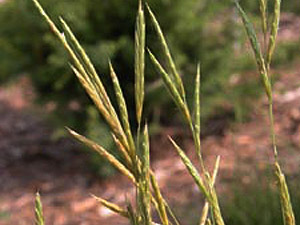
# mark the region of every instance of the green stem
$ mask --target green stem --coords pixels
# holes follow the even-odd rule
[[[271,98],[269,100],[269,116],[270,124],[271,138],[272,144],[275,160],[275,162],[278,162],[278,155],[276,141],[276,136],[274,127],[274,123],[273,106],[273,100],[271,95]]]

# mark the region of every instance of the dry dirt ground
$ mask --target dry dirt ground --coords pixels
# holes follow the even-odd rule
[[[68,138],[56,140],[52,139],[52,131],[45,119],[46,112],[33,104],[34,93],[31,89],[27,79],[21,79],[16,85],[5,87],[0,87],[0,225],[26,225],[34,223],[34,195],[37,190],[41,192],[47,225],[66,225],[127,224],[125,220],[111,213],[98,204],[89,194],[93,193],[121,205],[134,194],[133,188],[126,179],[119,175],[103,180],[91,175],[88,164],[88,156],[80,150],[80,145]],[[252,182],[259,171],[263,171],[269,167],[273,159],[269,138],[269,134],[266,99],[262,98],[254,106],[249,122],[228,127],[224,131],[222,136],[206,136],[202,142],[205,161],[210,168],[213,164],[217,155],[221,155],[221,162],[217,186],[219,193],[230,190],[230,181],[234,180],[238,171],[241,182],[246,184]],[[278,148],[284,170],[290,180],[299,172],[300,154],[300,62],[296,63],[288,67],[275,72],[281,75],[275,86],[275,128],[278,138]],[[152,138],[152,166],[158,178],[163,193],[172,205],[184,206],[188,203],[200,209],[201,205],[201,199],[200,194],[167,139],[167,135],[173,136],[188,153],[190,157],[194,159],[191,137],[182,135],[183,131],[177,131],[173,128],[166,128],[158,135]],[[299,30],[300,26],[289,29],[283,29],[291,25],[287,17],[287,25],[282,28],[281,40],[290,39],[290,30]]]
[[[87,155],[80,150],[80,146],[73,141],[67,138],[54,141],[51,137],[51,130],[44,120],[43,112],[32,105],[32,92],[28,87],[26,79],[21,79],[18,85],[0,89],[0,225],[22,225],[32,224],[34,220],[34,193],[39,190],[42,196],[47,224],[64,225],[88,224],[127,224],[124,220],[106,210],[90,197],[90,192],[122,205],[133,193],[132,187],[126,179],[118,175],[104,181],[91,175],[87,168],[88,162]],[[219,193],[229,188],[228,183],[235,177],[235,170],[239,171],[243,183],[250,183],[257,172],[269,167],[273,157],[270,146],[267,114],[265,112],[266,106],[266,99],[262,98],[256,105],[251,116],[251,122],[236,125],[226,129],[223,136],[208,136],[203,139],[203,150],[205,154],[205,160],[209,166],[213,165],[216,155],[221,155],[221,163],[218,182]],[[278,135],[278,146],[284,170],[290,178],[299,171],[300,159],[300,68],[298,64],[294,64],[287,69],[276,71],[282,75],[275,85],[275,129]],[[187,151],[191,158],[195,158],[190,137],[183,138],[173,129],[165,129],[163,133],[154,137],[152,152],[154,159],[152,165],[165,195],[171,204],[183,205],[191,199],[195,202],[201,201],[200,195],[166,138],[167,133],[174,136]]]

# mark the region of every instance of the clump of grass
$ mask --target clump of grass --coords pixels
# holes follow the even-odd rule
[[[180,224],[161,192],[154,173],[151,169],[148,127],[143,115],[144,95],[145,42],[146,38],[144,8],[141,0],[139,2],[136,22],[135,39],[135,95],[137,130],[134,132],[130,123],[127,106],[117,74],[111,62],[109,62],[110,73],[118,108],[114,107],[100,78],[86,53],[65,21],[60,17],[62,31],[58,29],[43,9],[37,0],[32,0],[37,8],[68,53],[71,61],[70,66],[110,128],[116,146],[122,157],[122,161],[110,153],[104,147],[68,128],[69,133],[76,139],[96,151],[131,181],[136,186],[136,208],[129,203],[123,208],[100,197],[92,196],[102,205],[121,216],[126,217],[132,225],[149,225],[159,223],[163,225],[174,224]],[[200,65],[198,65],[195,77],[194,102],[192,110],[187,104],[186,91],[180,75],[177,69],[158,21],[148,5],[145,5],[148,11],[162,49],[167,68],[163,66],[148,47],[148,52],[153,65],[161,76],[165,86],[178,108],[192,135],[201,170],[199,171],[176,141],[169,137],[170,140],[189,173],[206,200],[203,208],[199,215],[199,225],[210,224],[225,225],[215,187],[215,183],[221,157],[217,157],[214,170],[209,173],[202,156],[200,135],[201,131],[200,122]],[[242,18],[251,44],[254,51],[256,61],[269,101],[269,113],[271,124],[271,132],[273,148],[275,159],[274,163],[279,186],[283,216],[286,225],[294,225],[295,222],[287,186],[284,176],[279,165],[274,128],[273,115],[272,85],[269,73],[277,35],[280,11],[280,0],[275,0],[274,15],[270,35],[268,36],[266,5],[266,0],[260,0],[265,47],[266,52],[262,52],[253,27],[243,9],[236,3],[237,8]],[[36,213],[39,223],[43,224],[42,210],[39,195],[37,201]],[[153,222],[152,211],[156,211],[159,216],[160,221]],[[267,37],[269,37],[267,45]]]

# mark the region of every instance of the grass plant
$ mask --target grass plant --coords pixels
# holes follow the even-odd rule
[[[127,106],[117,74],[109,60],[110,73],[118,109],[113,106],[101,79],[86,53],[64,19],[60,18],[62,30],[57,27],[46,13],[37,0],[33,0],[34,4],[59,40],[69,55],[71,68],[110,128],[115,145],[122,157],[120,160],[100,145],[67,127],[68,132],[77,140],[93,149],[109,162],[132,182],[136,191],[135,206],[130,202],[123,208],[100,197],[92,196],[101,204],[112,211],[128,219],[132,225],[140,224],[144,225],[159,224],[165,225],[172,224],[180,224],[161,192],[154,173],[151,169],[150,156],[149,136],[147,123],[143,116],[144,95],[145,43],[146,37],[144,7],[141,0],[139,2],[136,21],[135,40],[135,95],[137,130],[133,131],[130,121]],[[166,68],[148,47],[148,52],[153,65],[161,76],[165,86],[182,115],[193,137],[194,145],[200,167],[200,172],[183,150],[171,136],[169,139],[206,201],[202,210],[199,214],[199,225],[213,224],[220,225],[225,225],[219,203],[218,197],[215,187],[215,182],[219,168],[220,156],[216,158],[214,170],[209,172],[203,159],[200,136],[201,131],[200,120],[200,65],[197,66],[194,91],[194,103],[192,108],[187,104],[186,91],[183,82],[174,62],[165,37],[156,18],[149,5],[145,4],[161,47]],[[270,34],[268,36],[266,0],[260,0],[262,18],[265,52],[262,52],[253,27],[246,14],[237,2],[236,5],[244,23],[250,41],[269,102],[269,113],[271,124],[271,133],[275,162],[274,162],[280,195],[283,216],[285,225],[295,225],[293,212],[285,179],[278,162],[278,155],[276,147],[276,138],[274,130],[272,90],[270,71],[270,67],[275,46],[280,14],[280,0],[275,0],[274,13]],[[37,195],[36,210],[37,224],[44,224],[42,210],[39,195]],[[152,211],[156,211],[159,216],[160,221],[153,221]]]
[[[266,13],[266,1],[261,0],[260,4],[263,29],[262,29],[265,42],[265,46],[269,46],[263,52],[258,41],[254,28],[248,17],[237,1],[236,2],[236,6],[242,19],[250,42],[253,50],[257,65],[258,70],[262,78],[266,94],[268,98],[270,129],[274,158],[274,166],[275,174],[277,179],[280,196],[281,207],[284,223],[286,225],[296,225],[288,188],[285,177],[282,171],[279,163],[277,147],[276,142],[276,136],[274,128],[273,102],[272,81],[272,76],[270,71],[270,67],[272,59],[273,54],[275,49],[276,40],[279,27],[280,14],[281,0],[275,0],[274,3],[273,17],[271,27],[270,29],[266,29],[266,25],[268,20]],[[268,43],[266,42],[268,39]]]

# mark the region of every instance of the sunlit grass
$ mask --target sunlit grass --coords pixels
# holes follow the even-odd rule
[[[161,192],[150,163],[150,149],[148,128],[146,120],[143,116],[144,95],[145,65],[146,28],[143,2],[139,1],[136,21],[135,40],[135,94],[137,131],[134,131],[129,116],[127,106],[117,74],[112,62],[108,62],[117,105],[116,109],[112,104],[112,99],[108,96],[107,91],[91,61],[65,21],[60,17],[62,31],[55,25],[43,9],[37,0],[33,0],[39,11],[61,43],[69,55],[71,68],[110,128],[112,137],[121,156],[122,161],[99,144],[81,135],[69,128],[66,128],[74,138],[97,152],[132,182],[135,187],[136,193],[135,206],[128,202],[126,207],[121,207],[100,197],[92,196],[102,205],[123,217],[127,218],[132,225],[142,224],[147,225],[158,223],[165,225],[172,224],[180,224]],[[215,183],[219,167],[220,157],[216,157],[214,171],[209,171],[203,159],[200,136],[201,131],[200,122],[201,114],[200,103],[200,65],[195,66],[194,103],[191,108],[187,103],[186,91],[180,74],[177,69],[163,32],[150,6],[145,4],[163,53],[162,57],[166,68],[148,47],[149,57],[157,71],[161,76],[164,84],[192,134],[200,170],[192,162],[181,147],[170,136],[169,139],[206,201],[203,208],[199,213],[199,225],[213,224],[220,225],[225,224],[219,202],[219,198],[215,188]],[[279,164],[273,118],[273,104],[272,81],[270,73],[270,68],[275,47],[280,15],[280,0],[275,0],[272,24],[269,30],[267,25],[268,17],[266,0],[260,0],[260,6],[264,44],[262,49],[252,24],[240,5],[236,1],[236,6],[241,16],[252,47],[258,68],[269,102],[270,132],[274,155],[274,166],[277,179],[283,217],[285,225],[294,225],[295,221],[286,181]],[[36,224],[44,224],[41,202],[38,194],[36,202]],[[153,221],[153,210],[159,215],[160,221]]]

